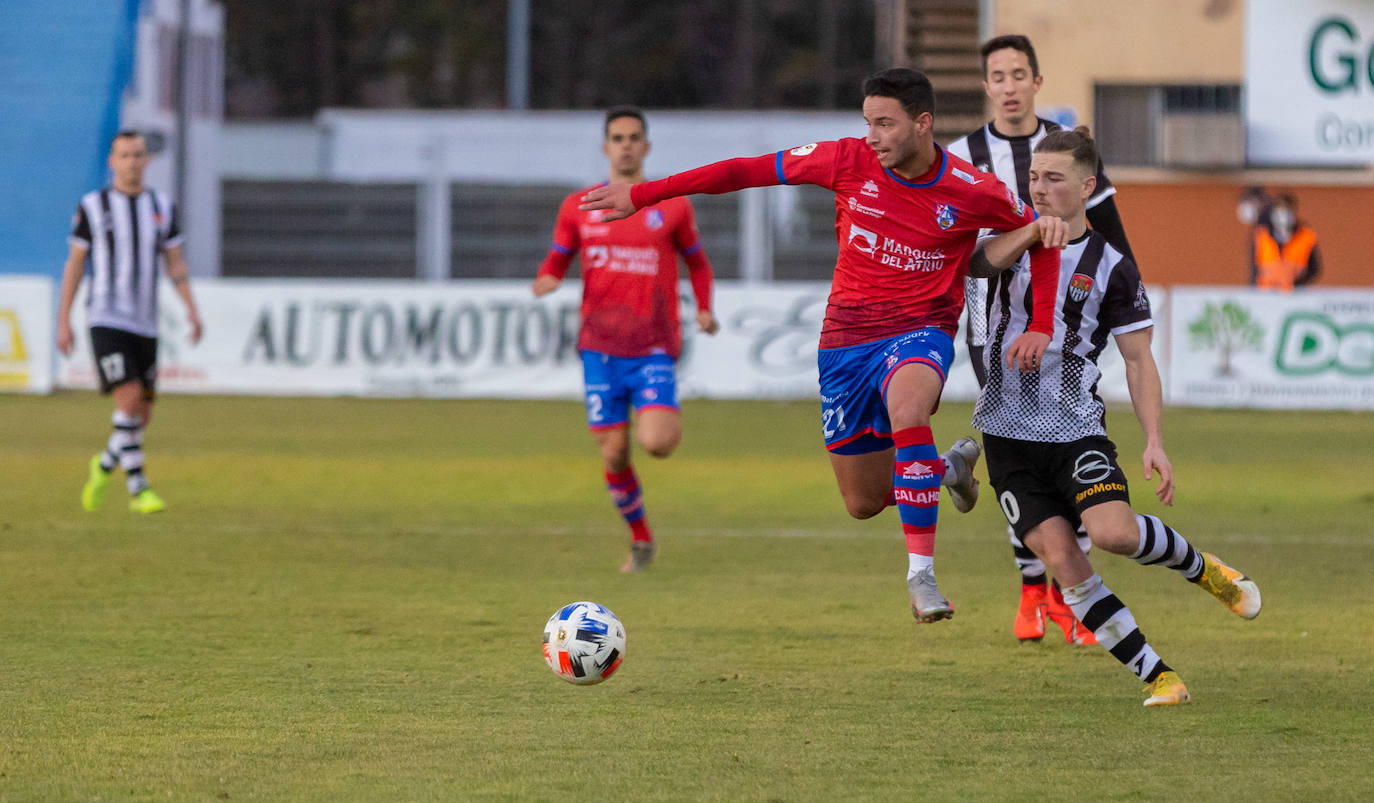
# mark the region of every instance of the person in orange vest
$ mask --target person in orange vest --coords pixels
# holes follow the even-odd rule
[[[1315,231],[1297,218],[1297,198],[1289,192],[1278,195],[1268,212],[1267,219],[1253,228],[1253,255],[1251,284],[1261,289],[1291,292],[1294,287],[1311,283],[1320,272],[1321,262]]]

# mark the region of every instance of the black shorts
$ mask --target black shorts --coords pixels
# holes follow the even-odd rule
[[[1120,500],[1130,503],[1125,474],[1116,462],[1116,446],[1106,437],[1094,436],[1067,443],[1048,443],[1017,440],[985,435],[984,442],[987,470],[1004,515],[1018,537],[1022,537],[1037,525],[1053,517],[1062,516],[1076,529],[1081,522],[1080,513],[1090,507],[1108,501]]]
[[[157,339],[138,335],[124,330],[107,327],[91,327],[90,332],[94,359],[102,393],[109,394],[116,387],[130,381],[140,382],[144,389],[144,398],[152,399],[154,395],[157,370]]]

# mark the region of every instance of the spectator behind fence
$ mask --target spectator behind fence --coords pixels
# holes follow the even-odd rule
[[[1310,284],[1320,274],[1321,262],[1316,232],[1297,217],[1298,203],[1293,193],[1280,193],[1274,198],[1265,215],[1261,216],[1252,228],[1251,284],[1261,289],[1291,292],[1294,287]]]

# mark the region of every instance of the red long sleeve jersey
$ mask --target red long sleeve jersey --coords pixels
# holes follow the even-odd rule
[[[560,206],[551,249],[537,273],[563,278],[574,255],[580,251],[583,283],[579,348],[626,358],[665,352],[675,358],[681,353],[677,256],[680,252],[687,263],[698,310],[709,311],[712,286],[712,269],[702,250],[691,203],[684,198],[670,199],[619,221],[603,221],[604,211],[579,211],[580,199],[591,187],[571,193]]]
[[[954,336],[963,307],[964,280],[980,227],[1009,232],[1034,220],[1036,214],[998,180],[936,146],[936,162],[926,175],[909,181],[882,167],[871,147],[859,138],[814,143],[765,156],[727,160],[632,187],[630,197],[637,208],[691,193],[723,193],[751,186],[808,183],[834,191],[838,255],[819,347],[836,348],[863,343],[927,327],[937,327]],[[1030,254],[1034,304],[1030,328],[1052,336],[1059,254],[1036,246]]]

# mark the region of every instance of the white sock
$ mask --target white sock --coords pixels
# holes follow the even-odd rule
[[[909,553],[909,561],[908,580],[920,571],[929,571],[933,572],[933,556],[928,556]]]

